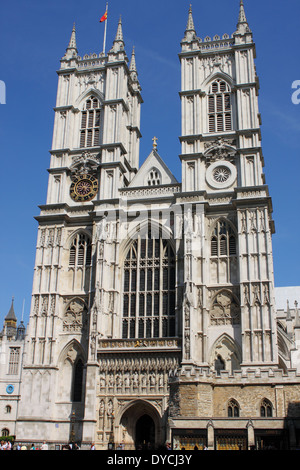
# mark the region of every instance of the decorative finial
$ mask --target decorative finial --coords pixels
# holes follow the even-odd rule
[[[156,150],[157,150],[157,143],[158,139],[159,138],[155,137],[151,140],[153,140],[153,149]]]
[[[137,71],[136,67],[135,54],[135,48],[133,45],[132,55],[129,69],[131,73],[132,72],[136,72]]]
[[[71,36],[70,41],[68,47],[68,49],[75,49],[77,48],[76,43],[76,34],[75,21],[73,24],[73,27]]]
[[[190,31],[195,32],[195,28],[193,19],[192,10],[192,4],[190,4],[188,17],[188,21],[186,31]]]
[[[186,42],[191,42],[198,38],[197,37],[193,19],[192,10],[192,4],[190,4],[189,8],[188,19],[185,33],[184,40]]]
[[[242,0],[240,0],[240,4],[239,17],[237,25],[237,29],[236,33],[239,33],[244,34],[250,32],[251,32],[247,20],[244,7],[244,1]]]
[[[122,24],[122,20],[121,15],[120,15],[117,31],[117,32],[116,36],[115,41],[122,41],[123,43],[123,37]]]

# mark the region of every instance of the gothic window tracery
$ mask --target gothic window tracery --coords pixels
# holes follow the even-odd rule
[[[272,417],[273,415],[273,410],[272,403],[267,399],[263,399],[261,403],[260,410],[260,416],[263,417]]]
[[[80,233],[74,237],[71,245],[69,255],[69,266],[77,267],[84,266],[89,266],[91,263],[91,253],[92,247],[90,238],[86,234]]]
[[[228,408],[227,409],[228,413],[228,417],[230,418],[234,417],[239,417],[240,413],[240,409],[239,405],[237,401],[233,399],[231,399],[228,404]]]
[[[99,101],[96,97],[92,96],[86,100],[81,114],[80,137],[80,148],[96,147],[99,146],[100,140],[99,141],[100,133],[100,105]]]
[[[236,240],[235,235],[231,226],[228,222],[222,220],[222,221],[217,222],[211,238],[211,256],[227,256],[236,255]]]
[[[232,130],[232,119],[231,90],[228,84],[223,80],[219,79],[214,81],[211,85],[209,89],[208,98],[208,111],[209,131],[210,133],[230,131]]]
[[[210,247],[210,277],[213,284],[226,283],[234,284],[238,282],[239,276],[238,271],[237,248],[237,236],[234,228],[228,220],[222,218],[215,223],[209,239]]]
[[[175,337],[175,258],[174,253],[168,241],[161,238],[155,239],[149,234],[143,238],[139,238],[132,243],[127,255],[124,266],[123,295],[123,330],[122,334],[123,338],[142,338]]]

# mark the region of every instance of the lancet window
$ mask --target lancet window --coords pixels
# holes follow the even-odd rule
[[[84,367],[83,363],[81,359],[79,359],[74,366],[74,372],[73,393],[73,401],[76,402],[81,402],[83,398],[83,371]]]
[[[217,223],[214,230],[213,234],[211,238],[211,256],[214,257],[227,256],[236,255],[236,238],[232,228],[230,224],[222,220]]]
[[[261,402],[260,412],[260,416],[263,417],[272,417],[273,415],[273,409],[272,404],[269,400],[265,399]]]
[[[239,405],[236,400],[232,399],[231,399],[228,404],[228,408],[227,409],[229,418],[234,417],[239,417],[240,411]]]
[[[229,86],[225,81],[218,79],[213,82],[210,87],[208,97],[208,112],[209,132],[212,133],[223,132],[232,130],[232,113],[231,94],[231,90]]]
[[[80,148],[84,148],[93,147],[99,146],[100,140],[99,141],[100,131],[100,105],[99,100],[95,97],[91,96],[85,103],[84,108],[81,114],[80,140]]]
[[[72,242],[70,249],[69,256],[69,266],[79,267],[82,266],[89,266],[91,263],[91,253],[92,247],[90,238],[86,234],[80,233],[75,236]]]
[[[176,333],[175,320],[175,258],[174,253],[169,242],[161,238],[153,239],[149,233],[143,238],[139,238],[132,243],[128,251],[124,266],[123,295],[123,325],[122,338],[145,338],[174,337]]]
[[[155,168],[152,168],[149,173],[148,175],[147,182],[148,186],[153,186],[160,185],[161,183],[161,176],[160,172]]]

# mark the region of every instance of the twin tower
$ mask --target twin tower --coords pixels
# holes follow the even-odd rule
[[[183,430],[196,433],[200,440],[213,449],[219,418],[225,419],[228,427],[241,429],[241,417],[246,417],[240,434],[247,433],[247,443],[254,441],[254,428],[246,425],[260,407],[259,403],[250,407],[254,387],[248,389],[249,380],[265,389],[261,396],[277,406],[269,375],[277,374],[279,383],[286,365],[278,347],[275,313],[272,244],[271,238],[274,231],[271,200],[265,183],[258,101],[259,83],[255,66],[255,46],[241,0],[237,27],[233,34],[200,39],[196,34],[191,7],[179,55],[181,66],[181,153],[182,181],[178,182],[158,153],[156,139],[149,155],[139,167],[140,119],[142,100],[134,50],[130,59],[126,56],[121,20],[111,49],[106,53],[78,56],[75,28],[58,72],[58,87],[46,204],[40,207],[31,309],[23,373],[20,411],[17,426],[19,439],[38,441],[45,439],[59,445],[72,440],[88,446],[93,441],[99,449],[121,445],[129,449],[144,445],[157,446],[168,440],[179,446]],[[238,409],[238,423],[228,418],[228,404],[234,400]]]

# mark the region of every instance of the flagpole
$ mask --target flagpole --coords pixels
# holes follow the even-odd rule
[[[107,27],[107,23],[108,19],[106,17],[105,24],[104,34],[103,49],[103,53],[105,57],[106,41]],[[107,1],[106,8],[106,15],[108,11],[108,3]]]

